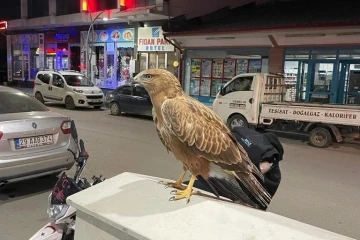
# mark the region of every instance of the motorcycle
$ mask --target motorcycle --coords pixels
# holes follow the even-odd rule
[[[64,171],[60,176],[48,198],[48,207],[47,212],[51,220],[28,240],[74,240],[76,217],[76,209],[68,205],[66,202],[67,197],[99,183],[103,182],[102,176],[98,177],[92,176],[93,183],[89,183],[87,179],[80,177],[87,163],[89,156],[85,149],[84,143],[82,139],[78,142],[78,136],[74,121],[71,121],[71,136],[78,146],[78,157],[72,150],[68,149],[73,155],[76,163],[76,171],[73,178],[69,177]]]

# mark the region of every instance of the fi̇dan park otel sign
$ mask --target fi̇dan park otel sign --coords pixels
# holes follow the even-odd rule
[[[138,51],[144,51],[173,52],[174,50],[174,46],[173,46],[165,40],[163,36],[163,32],[160,25],[156,27],[148,27],[138,28]]]

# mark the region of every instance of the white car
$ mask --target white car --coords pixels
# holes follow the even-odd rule
[[[75,71],[63,71],[45,70],[37,73],[34,85],[34,95],[36,99],[43,103],[46,102],[52,102],[65,104],[66,108],[72,110],[78,107],[87,107],[91,106],[99,110],[104,105],[104,95],[101,89],[93,85],[82,73]]]

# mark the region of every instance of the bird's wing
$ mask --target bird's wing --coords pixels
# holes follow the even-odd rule
[[[182,142],[186,144],[191,149],[195,156],[205,159],[214,163],[225,171],[230,173],[243,183],[246,188],[263,204],[266,206],[270,200],[270,196],[260,183],[257,180],[254,175],[256,175],[263,180],[263,176],[260,170],[252,163],[243,147],[239,144],[221,119],[210,109],[192,98],[184,96],[174,98],[165,100],[161,107],[162,116],[164,120],[165,127]]]
[[[243,148],[236,141],[229,130],[223,122],[212,110],[200,103],[186,96],[183,96],[165,100],[161,108],[162,113],[165,125],[174,135],[178,137],[180,141],[188,145],[198,157],[202,157],[210,161],[217,163],[222,163],[230,165],[243,162],[244,159],[248,159],[247,154]]]
[[[156,113],[153,107],[152,112],[153,120],[155,124],[156,128],[156,130],[160,139],[162,143],[166,148],[168,153],[172,151],[170,149],[166,144],[166,143],[161,135],[159,130],[158,127],[158,121]]]

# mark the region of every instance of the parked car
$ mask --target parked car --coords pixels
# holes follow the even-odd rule
[[[34,87],[34,97],[43,103],[46,102],[52,102],[65,104],[66,108],[72,110],[78,107],[87,107],[91,106],[99,110],[104,105],[104,95],[101,89],[91,84],[85,76],[79,72],[70,70],[68,71],[62,71],[47,70],[43,71],[39,71],[36,76]]]
[[[12,88],[0,86],[0,185],[11,182],[15,182],[32,178],[59,173],[59,172],[70,169],[74,164],[74,158],[72,154],[68,149],[78,152],[76,143],[70,138],[71,126],[71,121],[69,117],[56,113],[52,112],[43,104],[38,101],[34,98],[18,90]]]
[[[152,116],[152,104],[149,96],[146,90],[142,87],[136,84],[134,85],[124,85],[119,87],[114,90],[109,92],[106,96],[105,105],[109,107],[111,115],[120,115],[122,112],[127,113],[138,114],[136,115]]]

